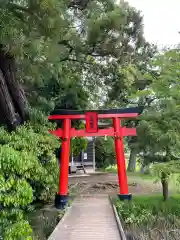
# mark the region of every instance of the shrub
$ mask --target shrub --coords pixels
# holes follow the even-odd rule
[[[147,223],[148,221],[152,221],[154,216],[153,217],[152,209],[144,208],[143,208],[141,204],[137,204],[133,202],[133,201],[129,203],[116,201],[116,205],[119,215],[123,220],[125,224],[134,224]]]
[[[105,168],[105,171],[108,172],[113,173],[117,173],[117,164],[112,164],[114,165],[110,165]]]
[[[23,208],[29,205],[33,200],[33,190],[31,186],[27,181],[25,175],[30,171],[32,171],[32,167],[36,167],[33,157],[31,163],[29,160],[29,156],[25,153],[21,153],[8,146],[0,146],[0,204],[1,208],[0,215],[0,236],[5,240],[11,240],[18,239],[23,236],[25,240],[30,238],[31,229],[29,225],[23,218]]]
[[[151,196],[147,195],[149,196],[134,196],[132,201],[128,202],[120,202],[119,200],[115,200],[115,204],[119,215],[122,219],[125,224],[146,224],[151,222],[157,218],[158,217],[162,217],[166,218],[171,216],[174,215],[177,217],[180,217],[180,199],[179,195],[170,197],[168,201],[164,202],[162,197],[158,195]]]
[[[49,201],[56,191],[59,171],[58,162],[54,154],[56,149],[60,148],[60,141],[48,132],[48,129],[54,129],[55,125],[47,121],[47,117],[43,115],[43,113],[37,110],[32,110],[30,117],[30,121],[24,125],[16,129],[16,131],[10,133],[3,128],[0,128],[0,209],[0,239],[7,240],[29,240],[33,238],[31,226],[29,224],[26,220],[25,213],[29,210],[32,203],[39,201]],[[75,153],[82,147],[86,148],[86,140],[82,139],[73,139],[72,144]]]
[[[148,239],[179,239],[179,228],[180,206],[180,199],[179,195],[170,197],[168,201],[164,202],[162,197],[158,195],[148,196],[134,196],[132,202],[120,202],[119,199],[114,199],[117,210],[120,218],[121,218],[124,229],[128,239],[137,239],[141,240]]]
[[[82,137],[77,137],[79,138],[72,138],[71,141],[71,152],[72,152],[74,156],[78,156],[80,153],[80,151],[82,151],[86,149],[87,147],[88,141],[87,139]]]
[[[47,129],[40,128],[42,129],[37,132],[29,123],[19,128],[15,131],[17,132],[9,133],[2,128],[0,129],[1,141],[1,152],[6,154],[6,160],[3,172],[7,170],[5,169],[9,166],[12,172],[13,168],[17,173],[20,178],[22,177],[26,179],[28,183],[32,186],[34,195],[34,200],[47,200],[51,193],[55,188],[58,174],[57,163],[56,159],[54,155],[54,151],[59,145],[56,139],[48,133]],[[23,173],[22,166],[22,161],[26,160],[26,166],[27,170]],[[15,158],[10,163],[11,156],[13,155],[19,156],[15,159]],[[15,161],[17,165],[15,169],[15,167]],[[8,150],[9,149],[9,153],[6,153]],[[20,171],[19,173],[16,171]]]
[[[4,240],[26,239],[27,240],[31,239],[32,230],[29,224],[24,217],[24,212],[33,201],[43,200],[44,201],[48,200],[52,196],[52,192],[55,192],[57,184],[58,174],[57,162],[53,152],[59,145],[58,140],[50,134],[48,132],[48,128],[53,128],[53,125],[45,122],[43,118],[44,123],[40,124],[39,119],[35,124],[30,122],[18,128],[15,132],[9,133],[4,128],[0,128],[0,190],[0,237]]]
[[[99,168],[105,168],[110,165],[115,164],[116,160],[114,146],[114,142],[113,138],[109,137],[106,138],[108,139],[105,139],[101,137],[100,137],[96,139],[95,147],[96,155],[96,166]]]

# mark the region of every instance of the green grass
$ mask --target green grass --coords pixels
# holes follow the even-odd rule
[[[117,165],[110,165],[103,170],[106,172],[113,173],[117,173]]]
[[[115,198],[113,200],[116,206],[119,216],[122,221],[123,226],[125,230],[126,234],[132,234],[140,239],[180,239],[178,234],[180,233],[175,229],[179,229],[180,221],[180,195],[175,195],[171,196],[168,201],[164,202],[162,196],[158,195],[149,196],[145,195],[146,196],[134,196],[132,201],[128,202],[125,201],[120,203],[119,199]],[[153,233],[156,237],[153,238],[148,235],[152,235]],[[168,238],[161,238],[162,235]],[[172,236],[172,232],[176,236]]]
[[[34,239],[37,240],[43,240],[48,239],[49,235],[52,233],[58,222],[58,218],[63,216],[60,215],[63,215],[63,212],[60,212],[50,206],[49,208],[43,209],[37,209],[27,215],[27,218],[30,223],[33,230]]]
[[[33,234],[34,240],[44,240],[48,239],[48,238],[54,230],[54,229],[60,220],[61,220],[68,208],[72,203],[72,199],[70,199],[65,209],[63,210],[59,210],[54,207],[54,205],[50,205],[44,206],[40,204],[36,206],[36,208],[32,211],[28,213],[27,214],[26,216],[28,221],[29,221],[33,230]]]
[[[120,211],[122,204],[124,208],[122,211],[126,212],[136,209],[136,211],[137,217],[142,214],[142,210],[146,210],[153,214],[154,215],[158,215],[158,214],[166,216],[168,213],[173,214],[179,217],[180,217],[180,195],[175,195],[170,197],[168,201],[164,202],[163,199],[163,197],[161,195],[157,194],[158,195],[148,196],[150,195],[138,196],[134,196],[132,201],[130,203],[126,202],[120,202],[117,198],[116,202],[117,206],[118,209],[118,206]]]
[[[137,169],[139,169],[139,167],[137,167],[136,171],[134,172],[127,172],[127,175],[131,181],[135,181],[142,182],[142,180],[151,180],[152,184],[156,179],[157,178],[149,174],[143,174],[139,172],[138,171]],[[117,173],[117,165],[110,165],[104,169],[105,172],[110,173]]]
[[[117,165],[115,164],[107,166],[105,169],[102,170],[106,172],[116,173],[117,171]],[[139,172],[141,167],[142,166],[138,163],[137,162],[135,172]],[[126,161],[126,169],[128,165],[128,161]]]
[[[158,181],[157,177],[150,174],[143,174],[139,172],[140,167],[141,166],[137,164],[136,171],[134,172],[127,172],[127,174],[129,182],[144,183],[146,182],[147,183],[153,187],[153,183],[158,182]],[[169,187],[170,191],[174,193],[178,193],[180,192],[179,183],[177,180],[179,174],[172,174],[169,180]],[[102,170],[108,173],[117,173],[117,165],[109,165],[109,166]]]

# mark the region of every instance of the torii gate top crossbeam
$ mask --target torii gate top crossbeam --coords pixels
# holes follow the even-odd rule
[[[77,137],[98,136],[113,136],[115,135],[115,131],[113,127],[104,129],[99,129],[98,126],[98,119],[120,118],[122,119],[133,118],[137,117],[140,113],[142,108],[136,107],[133,108],[118,109],[104,110],[97,110],[86,111],[68,110],[64,110],[58,109],[54,110],[48,118],[51,121],[63,120],[68,119],[72,120],[77,119],[85,119],[86,121],[86,129],[76,130],[78,129],[71,128],[70,131],[70,137]],[[134,128],[129,128],[123,127],[122,130],[122,136],[135,136],[136,134],[136,129]],[[58,137],[62,137],[63,135],[63,129],[58,129],[54,130],[50,130],[50,132],[54,135]]]
[[[88,111],[68,110],[56,109],[49,114],[51,115],[47,118],[50,120],[54,120],[67,119],[86,119],[86,113],[91,112],[97,113],[98,119],[107,119],[117,117],[124,119],[128,118],[132,118],[136,117],[142,112],[142,108],[140,107],[133,107],[131,108],[118,109],[102,110],[92,110]]]

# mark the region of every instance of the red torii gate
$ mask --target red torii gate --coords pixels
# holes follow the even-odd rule
[[[66,110],[56,109],[52,112],[48,118],[50,121],[54,121],[63,120],[63,125],[62,129],[59,128],[55,130],[49,130],[50,133],[62,139],[61,154],[60,176],[59,179],[59,190],[55,198],[55,204],[56,208],[63,208],[66,204],[68,200],[68,171],[69,163],[70,145],[70,141],[71,137],[78,137],[101,136],[114,136],[115,142],[115,147],[117,163],[118,178],[119,180],[120,192],[119,196],[120,200],[131,199],[131,195],[128,191],[128,187],[126,171],[126,166],[124,153],[123,136],[136,136],[136,128],[127,128],[121,126],[121,120],[125,119],[136,118],[141,112],[141,108],[134,107],[132,108],[119,109],[103,110],[84,111]],[[113,119],[113,127],[102,129],[98,129],[98,119]],[[86,128],[79,130],[71,127],[71,120],[81,120],[85,118],[86,124]]]

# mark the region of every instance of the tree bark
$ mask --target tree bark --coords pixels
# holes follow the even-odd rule
[[[2,72],[0,69],[0,108],[1,112],[0,119],[1,124],[7,125],[7,126],[10,130],[14,130],[16,126],[20,124],[20,119],[19,115],[15,112],[15,109],[10,95]]]
[[[131,151],[129,159],[127,171],[131,172],[135,172],[136,168],[136,164],[137,150],[136,148],[131,148]]]
[[[143,174],[149,174],[150,172],[150,162],[148,162],[144,160],[141,162],[141,164],[140,173]]]
[[[143,174],[144,174],[146,165],[143,163],[141,164],[140,173]]]
[[[161,179],[162,189],[164,201],[167,201],[168,199],[169,194],[168,189],[168,183],[167,174],[164,172],[162,172],[161,175]]]
[[[0,71],[1,69],[0,76],[0,107],[2,110],[4,116],[1,120],[7,124],[8,128],[15,129],[18,125],[23,124],[25,120],[27,120],[28,116],[27,109],[27,101],[24,93],[16,79],[16,76],[15,61],[14,57],[7,53],[1,48],[0,51]]]

